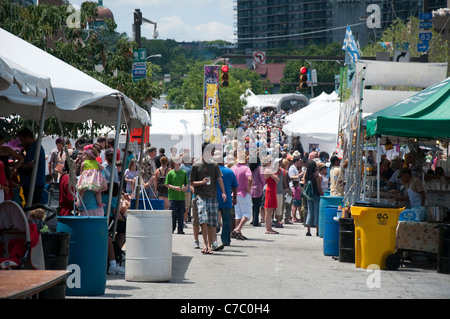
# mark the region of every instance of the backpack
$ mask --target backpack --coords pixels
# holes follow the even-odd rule
[[[302,190],[302,195],[308,200],[313,200],[313,186],[311,181],[309,180],[308,180]]]

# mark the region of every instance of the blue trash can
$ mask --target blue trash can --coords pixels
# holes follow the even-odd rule
[[[324,213],[324,227],[323,248],[323,252],[325,256],[339,256],[339,222],[333,218],[336,218],[338,206],[330,205],[325,208]]]
[[[319,208],[319,237],[323,239],[324,223],[324,212],[325,208],[329,205],[335,205],[337,206],[342,205],[343,197],[339,196],[322,196],[320,197]]]
[[[89,296],[104,295],[106,284],[108,241],[108,236],[107,217],[81,216],[58,216],[57,232],[70,233],[68,264],[68,270],[73,272],[67,276],[66,287],[66,295],[71,296]]]

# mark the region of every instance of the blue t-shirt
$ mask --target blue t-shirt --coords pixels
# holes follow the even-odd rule
[[[217,182],[217,198],[219,206],[219,210],[221,208],[231,208],[233,207],[232,202],[232,191],[231,193],[232,188],[236,188],[238,187],[238,183],[236,177],[234,173],[231,169],[224,166],[219,166],[222,173],[222,178],[224,185],[224,187],[227,198],[225,202],[223,202],[222,196],[222,192],[220,187]]]
[[[44,149],[41,144],[40,153],[35,185],[38,186],[45,186],[45,166],[46,162],[45,157],[45,153]],[[32,143],[29,148],[26,152],[26,155],[23,163],[25,164],[33,160],[34,160],[36,147],[37,142]],[[20,184],[24,186],[29,186],[31,181],[31,169],[29,174],[21,174],[20,179]]]

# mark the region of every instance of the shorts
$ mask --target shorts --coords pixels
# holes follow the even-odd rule
[[[252,216],[252,202],[251,195],[247,193],[245,197],[239,196],[237,196],[237,202],[235,206],[234,205],[235,211],[235,219],[241,219],[245,217],[245,218],[250,219]]]
[[[198,214],[199,222],[200,225],[206,223],[208,227],[212,227],[216,228],[219,227],[219,217],[218,202],[216,198],[206,198],[196,197],[196,202]]]
[[[197,205],[197,198],[193,198],[192,201],[192,205],[191,214],[192,222],[193,226],[199,226],[199,221]]]
[[[296,207],[300,207],[302,204],[302,203],[301,199],[293,199],[292,205]]]

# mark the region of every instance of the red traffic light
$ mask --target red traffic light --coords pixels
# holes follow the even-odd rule
[[[299,89],[304,89],[308,88],[308,77],[307,72],[308,74],[308,68],[304,67],[300,67],[299,85]]]
[[[229,85],[229,74],[228,76],[229,67],[226,65],[222,65],[221,70],[222,71],[221,78],[221,86],[224,87],[228,87]]]

